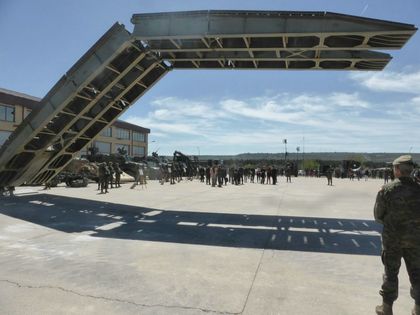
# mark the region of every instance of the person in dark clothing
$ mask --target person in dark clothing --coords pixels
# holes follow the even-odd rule
[[[207,166],[206,169],[206,185],[210,185],[211,184],[210,173],[210,166]]]
[[[278,172],[276,168],[273,168],[272,171],[271,176],[272,174],[272,184],[275,185],[276,185],[277,181],[277,174]]]
[[[122,171],[118,163],[114,162],[116,163],[113,163],[113,167],[115,174],[115,187],[121,187],[120,183]]]
[[[115,171],[113,167],[112,162],[108,162],[109,175],[108,180],[108,185],[110,188],[114,188],[114,177]]]
[[[218,169],[217,176],[218,187],[222,187],[224,182],[225,172],[226,170],[224,166],[220,165]]]
[[[205,169],[202,167],[199,168],[200,182],[204,182],[205,173]]]
[[[265,169],[261,169],[261,184],[264,184],[265,182],[266,173]]]
[[[285,167],[287,168],[285,170],[286,182],[290,183],[288,182],[292,183],[291,182],[292,169],[290,165],[289,164]]]
[[[328,182],[327,185],[331,185],[332,187],[333,170],[332,166],[329,166],[326,172],[327,182]]]

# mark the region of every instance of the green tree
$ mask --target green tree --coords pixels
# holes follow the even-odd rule
[[[320,167],[320,163],[318,161],[314,160],[305,160],[303,164],[305,170],[306,169],[318,169]]]

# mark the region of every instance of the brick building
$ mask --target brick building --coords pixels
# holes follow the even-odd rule
[[[151,130],[146,128],[119,120],[116,120],[111,126],[102,131],[100,135],[95,138],[87,147],[83,148],[80,154],[87,154],[88,147],[94,146],[98,148],[99,152],[104,154],[117,153],[119,148],[124,148],[128,155],[133,156],[143,156],[148,154],[148,136]],[[9,136],[22,122],[30,112],[39,106],[40,98],[17,92],[0,88],[0,146],[4,143]]]

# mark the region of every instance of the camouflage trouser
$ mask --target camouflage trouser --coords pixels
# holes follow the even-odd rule
[[[105,176],[100,177],[100,185],[101,193],[105,191],[106,192],[108,192],[108,175],[103,175]]]
[[[211,178],[212,187],[215,187],[217,183],[217,176],[216,175],[212,175]]]
[[[382,253],[382,260],[385,270],[383,277],[382,289],[380,291],[384,302],[391,305],[398,298],[398,275],[401,264],[401,258],[405,258],[404,259],[411,284],[411,297],[415,300],[416,304],[420,304],[420,249],[414,248],[405,248],[401,249],[396,249],[384,250]]]

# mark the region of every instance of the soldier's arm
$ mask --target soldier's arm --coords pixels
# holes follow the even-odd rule
[[[384,218],[386,214],[387,210],[386,200],[384,195],[384,191],[382,188],[382,190],[378,192],[374,208],[374,217],[376,222],[383,224],[384,222]]]

